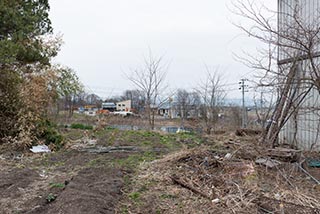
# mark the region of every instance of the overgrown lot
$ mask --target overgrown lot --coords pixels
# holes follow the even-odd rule
[[[34,154],[30,152],[16,152],[2,144],[0,151],[0,213],[128,213],[315,213],[320,213],[320,190],[314,179],[320,179],[319,168],[309,167],[307,163],[308,158],[319,159],[319,153],[304,153],[300,151],[283,148],[270,149],[258,143],[257,133],[249,133],[242,131],[241,137],[231,133],[222,133],[212,136],[202,136],[192,133],[169,134],[151,131],[122,131],[107,126],[102,129],[82,129],[82,126],[68,128],[60,126],[64,141],[64,147],[57,151],[47,154]],[[259,159],[265,159],[277,164],[268,167],[262,163],[255,163]],[[313,177],[307,175],[298,166],[299,162]]]
[[[114,213],[115,207],[122,196],[124,190],[130,188],[130,184],[136,174],[136,170],[140,163],[147,162],[160,158],[164,155],[183,148],[191,148],[203,143],[199,136],[192,134],[180,134],[172,135],[146,131],[122,131],[114,129],[105,129],[97,131],[78,129],[64,127],[62,131],[65,142],[64,147],[58,151],[47,154],[34,154],[30,152],[16,152],[6,145],[1,145],[0,160],[1,167],[0,172],[0,213]],[[103,149],[113,148],[112,152],[107,151],[99,152]],[[131,148],[125,151],[121,148]]]
[[[315,213],[320,213],[320,189],[314,179],[320,179],[319,168],[308,167],[305,163],[301,165],[312,175],[305,174],[297,165],[301,160],[312,157],[320,158],[319,153],[302,153],[298,151],[279,148],[272,150],[257,144],[253,137],[233,137],[232,140],[225,138],[217,139],[215,143],[204,145],[191,149],[185,149],[166,155],[163,159],[142,163],[131,184],[117,208],[119,213],[237,213]],[[268,167],[255,161],[264,158],[278,164]],[[295,154],[289,157],[286,151],[290,151]]]

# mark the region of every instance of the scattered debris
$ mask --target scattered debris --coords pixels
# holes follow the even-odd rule
[[[84,152],[95,153],[102,153],[119,152],[130,152],[137,151],[137,147],[131,146],[121,146],[113,147],[109,146],[109,147],[98,146],[96,147],[89,147],[81,149],[80,151]]]
[[[273,168],[280,165],[281,163],[280,161],[269,159],[271,158],[260,158],[256,160],[255,163],[258,164],[265,165],[266,167]]]
[[[263,132],[261,130],[249,129],[237,129],[235,134],[237,135],[235,136],[254,136],[259,135]]]
[[[31,152],[36,153],[50,153],[51,151],[48,146],[44,145],[39,145],[37,146],[33,146],[30,150]]]
[[[229,139],[227,142],[229,144],[240,145],[242,144],[238,141],[234,141],[233,139]]]
[[[308,166],[310,167],[314,167],[319,168],[320,166],[320,160],[311,159],[307,161]]]
[[[294,162],[298,161],[302,151],[301,150],[297,150],[285,148],[277,148],[273,149],[268,149],[267,154],[270,157],[280,160],[290,162]]]
[[[48,174],[45,170],[41,170],[41,172],[39,174],[40,177],[44,179],[47,179],[48,178]]]
[[[301,151],[283,148],[267,149],[264,145],[252,144],[242,142],[234,144],[224,144],[220,147],[213,150],[209,147],[205,147],[182,151],[169,155],[162,159],[141,167],[141,174],[135,182],[135,192],[149,184],[152,183],[139,199],[144,200],[145,206],[138,208],[127,203],[131,213],[137,213],[146,209],[152,214],[152,207],[161,207],[163,213],[243,213],[320,213],[320,192],[314,187],[314,183],[305,178],[304,174],[298,171],[294,161],[300,158]],[[152,201],[148,202],[152,198],[156,198],[163,193],[175,196],[156,204]],[[184,204],[183,208],[177,208],[176,204]],[[268,170],[270,168],[276,170]]]
[[[300,165],[302,164],[297,163],[296,164],[301,171],[303,172],[313,180],[318,184],[316,185],[320,185],[320,181],[314,177],[306,170]]]
[[[261,213],[280,213],[278,214],[286,213],[305,214],[305,213],[312,214],[316,214],[320,213],[320,209],[315,207],[311,205],[302,204],[298,203],[294,203],[286,201],[276,199],[264,196],[260,196],[256,201],[257,205],[259,206],[259,210],[264,211]],[[278,212],[274,212],[276,206]]]
[[[216,198],[217,199],[213,199],[212,202],[212,203],[216,203],[215,204],[220,202],[220,199]]]
[[[175,176],[172,176],[170,177],[174,183],[178,184],[183,187],[188,189],[195,193],[200,195],[208,199],[211,199],[211,197],[205,193],[202,192],[198,189],[194,187],[186,181],[182,179]]]
[[[89,139],[87,142],[88,145],[96,145],[97,141],[96,139]]]
[[[224,158],[224,159],[228,160],[232,158],[232,154],[231,153],[227,153]]]

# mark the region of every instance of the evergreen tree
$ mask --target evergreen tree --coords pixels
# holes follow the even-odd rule
[[[19,94],[20,87],[28,70],[33,64],[48,64],[50,57],[56,54],[50,51],[43,46],[43,37],[48,34],[52,33],[51,23],[49,17],[49,5],[48,0],[1,0],[0,3],[0,101],[0,143],[3,138],[10,136],[14,137],[19,132],[18,127],[18,110],[23,107]]]

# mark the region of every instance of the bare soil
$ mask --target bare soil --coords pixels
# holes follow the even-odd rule
[[[51,214],[62,213],[77,213],[81,214],[94,213],[114,213],[114,207],[121,195],[122,181],[122,172],[116,169],[94,168],[87,168],[80,171],[77,176],[72,179],[63,191],[59,193],[56,200],[52,203],[48,203],[44,200],[40,201],[40,206],[26,213],[32,214],[45,213]]]
[[[115,159],[127,158],[127,154],[114,153],[97,155],[72,151],[64,151],[66,152],[55,153],[47,155],[31,155],[17,159],[7,156],[1,156],[0,185],[0,213],[7,214],[17,213],[38,214],[44,213],[53,214],[62,213],[71,214],[75,213],[79,214],[96,213],[114,213],[115,206],[121,197],[121,190],[123,186],[123,177],[126,172],[119,168],[108,165]],[[104,165],[94,165],[96,159],[103,161]]]

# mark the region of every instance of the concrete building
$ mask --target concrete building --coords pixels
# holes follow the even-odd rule
[[[320,42],[319,38],[320,22],[320,0],[278,0],[278,28],[283,37],[279,36],[279,43],[284,45],[280,45],[278,52],[278,63],[279,69],[284,72],[288,72],[294,68],[294,81],[291,85],[289,96],[295,97],[293,105],[299,107],[290,110],[291,115],[280,132],[279,139],[281,143],[288,143],[300,149],[311,150],[316,150],[320,151],[320,100],[318,88],[315,86],[312,74],[315,70],[320,68]],[[291,38],[296,38],[296,40],[291,39],[286,41],[286,34]],[[303,94],[301,99],[296,96]],[[318,39],[313,39],[312,34]],[[310,44],[313,46],[307,50]],[[312,45],[310,42],[312,39]]]
[[[108,110],[110,112],[114,112],[117,108],[116,104],[111,102],[105,102],[107,103],[102,103],[102,109],[104,110]]]
[[[116,110],[118,111],[122,111],[131,112],[131,100],[127,100],[125,101],[117,102],[116,105]]]

